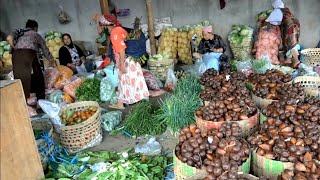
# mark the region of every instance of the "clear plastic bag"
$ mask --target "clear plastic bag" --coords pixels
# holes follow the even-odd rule
[[[135,153],[139,153],[149,156],[157,155],[161,153],[161,148],[162,148],[160,144],[156,139],[155,137],[151,137],[146,144],[137,144],[134,149],[135,149]]]
[[[211,52],[213,53],[208,53],[203,55],[202,57],[203,61],[205,64],[207,69],[213,68],[217,71],[219,71],[219,59],[222,54],[223,53],[217,53]]]
[[[112,83],[110,79],[108,78],[110,77],[105,77],[101,80],[100,87],[100,100],[106,102],[110,102],[108,101],[114,102],[118,101],[114,99],[116,97],[117,100],[117,94],[115,90],[115,88]]]
[[[120,123],[122,119],[122,112],[120,111],[110,111],[112,112],[107,112],[102,115],[101,118],[102,127],[105,131],[109,132],[115,129]]]
[[[250,60],[248,60],[241,62],[237,63],[236,68],[237,66],[237,72],[240,73],[244,74],[247,78],[250,74],[254,73],[253,69],[252,68]]]
[[[61,120],[59,114],[60,110],[60,106],[58,104],[50,102],[51,101],[45,100],[39,100],[38,103],[42,110],[50,117],[50,121],[55,125],[62,126]]]
[[[59,6],[59,7],[61,10],[58,16],[59,22],[62,24],[67,24],[71,22],[71,18],[70,17],[67,13],[67,12],[64,11],[62,6]]]
[[[64,96],[65,96],[64,92],[61,91],[61,90],[57,90],[55,91],[49,95],[48,95],[46,99],[50,101],[51,102],[59,104],[63,102],[64,100]]]
[[[268,55],[267,53],[266,53],[262,55],[261,59],[257,60],[251,60],[251,64],[254,71],[259,74],[264,74],[267,70],[272,69],[272,65],[271,60]]]
[[[199,77],[201,77],[203,74],[207,69],[207,68],[201,57],[199,58],[201,59],[197,59],[194,66],[194,70],[195,74]]]
[[[178,80],[175,75],[173,69],[169,69],[167,73],[167,77],[165,85],[165,89],[168,91],[173,91],[176,85]]]
[[[317,72],[313,71],[313,67],[308,66],[303,63],[300,63],[300,64],[298,68],[298,75],[301,76],[310,76],[319,77],[319,74]]]

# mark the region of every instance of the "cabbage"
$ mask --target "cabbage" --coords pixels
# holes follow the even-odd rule
[[[2,47],[8,44],[7,41],[1,41],[0,44],[1,48]]]
[[[4,51],[3,47],[0,47],[0,57],[2,57],[2,55],[3,55],[5,51]]]
[[[54,35],[55,37],[59,37],[60,38],[62,34],[59,32],[55,32]]]
[[[11,47],[8,43],[7,45],[3,46],[3,47],[5,51],[9,51]]]
[[[48,36],[54,35],[54,32],[52,31],[50,31],[46,33],[45,36],[46,37],[50,37]]]
[[[54,35],[51,35],[46,38],[49,40],[50,40],[54,39]]]

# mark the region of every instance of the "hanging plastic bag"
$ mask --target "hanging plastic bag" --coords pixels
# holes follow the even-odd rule
[[[237,63],[236,68],[237,66],[237,72],[243,74],[247,77],[249,77],[250,74],[254,73],[254,69],[253,71],[250,60],[248,60],[241,62]]]
[[[156,139],[155,137],[151,137],[146,144],[137,144],[134,149],[135,149],[135,153],[140,153],[144,155],[151,156],[157,155],[161,153],[161,148],[162,148],[160,144]]]
[[[100,100],[106,102],[111,101],[111,100],[116,94],[115,88],[113,86],[109,78],[108,77],[104,77],[101,81],[100,84]]]
[[[67,24],[71,22],[71,19],[69,15],[64,11],[62,6],[59,6],[59,7],[61,10],[58,16],[59,22],[62,24]]]
[[[122,119],[122,112],[120,111],[110,111],[112,112],[108,112],[102,115],[101,118],[102,127],[105,131],[109,132],[115,129],[120,123]]]
[[[175,75],[173,69],[169,69],[167,73],[167,77],[165,85],[165,90],[168,91],[173,91],[176,85],[178,80]]]
[[[196,60],[194,67],[194,71],[198,77],[201,77],[203,73],[207,70],[207,68],[201,57],[200,58]]]
[[[57,80],[60,74],[59,70],[55,68],[50,67],[46,69],[45,68],[44,75],[45,83],[45,87],[48,89],[52,88],[54,84]]]

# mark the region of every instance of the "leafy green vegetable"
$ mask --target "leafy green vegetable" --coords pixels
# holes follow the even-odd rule
[[[7,45],[9,43],[6,41],[1,41],[0,44],[1,47],[3,47]]]
[[[89,79],[85,79],[83,83],[76,89],[76,99],[80,101],[96,101],[100,102],[100,80],[98,79],[93,79],[87,78]]]
[[[141,101],[134,106],[129,114],[127,115],[124,127],[129,133],[136,136],[149,135],[157,135],[161,134],[166,130],[166,126],[165,123],[161,123],[158,119],[155,118],[156,114],[159,112],[158,109],[153,106],[152,105],[149,101]]]

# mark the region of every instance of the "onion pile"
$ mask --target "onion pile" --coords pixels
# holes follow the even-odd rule
[[[209,175],[205,179],[211,180],[212,179],[237,179],[237,174],[239,166],[248,159],[250,152],[248,143],[244,140],[240,138],[241,132],[239,125],[236,123],[223,123],[221,128],[218,130],[214,130],[210,132],[202,132],[195,125],[182,129],[181,133],[179,137],[179,144],[175,148],[175,153],[179,160],[193,167],[200,168],[205,168]]]
[[[258,148],[257,153],[258,154],[265,157],[269,159],[276,160],[284,162],[290,162],[294,163],[298,161],[303,161],[303,157],[306,153],[310,154],[312,158],[316,159],[320,159],[320,131],[319,124],[307,121],[297,121],[293,123],[287,121],[283,122],[284,121],[268,118],[264,123],[261,128],[259,132],[257,132],[248,138],[249,143],[254,146]]]
[[[294,170],[287,170],[287,169],[280,175],[278,179],[281,180],[289,180],[293,179],[304,180],[316,180],[320,179],[320,166],[310,159],[310,155],[306,154],[304,157],[304,162],[302,163],[300,162],[296,163],[294,167],[295,167]]]
[[[178,35],[177,28],[171,28],[173,27],[164,29],[161,35],[159,43],[158,53],[161,54],[165,54],[169,56],[169,58],[176,59],[177,53],[178,39]]]

